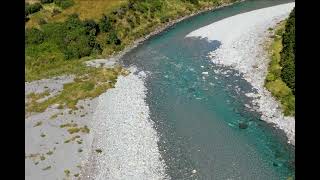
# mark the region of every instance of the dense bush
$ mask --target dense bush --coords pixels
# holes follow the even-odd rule
[[[60,52],[62,52],[65,59],[78,59],[82,57],[91,55],[93,53],[101,53],[102,50],[100,46],[96,41],[96,37],[98,30],[98,25],[92,20],[81,21],[77,15],[73,14],[64,22],[49,23],[41,26],[41,29],[43,29],[43,32],[37,29],[31,29],[26,31],[26,44],[39,44],[45,41],[46,43],[59,48]]]
[[[94,20],[85,20],[83,23],[86,29],[87,36],[88,35],[92,35],[96,36],[99,32],[100,31],[99,26]]]
[[[52,1],[54,0],[41,0],[40,2],[43,4],[50,3],[54,2]]]
[[[107,38],[107,44],[111,44],[120,45],[121,43],[121,41],[118,37],[115,31],[111,31],[113,32],[110,32]]]
[[[105,15],[103,15],[102,19],[100,21],[99,26],[100,30],[104,32],[108,32],[112,30],[112,25],[110,19],[110,18]]]
[[[42,9],[42,5],[39,3],[30,4],[26,3],[25,6],[25,15],[27,15],[32,14],[41,10]]]
[[[285,26],[285,31],[282,36],[282,39],[283,49],[281,53],[281,59],[280,63],[282,67],[281,73],[281,77],[290,89],[291,88],[293,93],[295,94],[295,9],[293,9],[293,10],[290,14]]]
[[[55,4],[63,9],[65,9],[75,4],[74,3],[72,0],[54,0],[54,2]]]
[[[163,1],[161,0],[153,0],[151,1],[150,2],[150,10],[151,12],[160,11],[162,9],[163,5]]]
[[[142,3],[136,3],[135,5],[135,9],[141,13],[148,13],[146,12],[150,9],[149,8],[147,3],[140,2]]]
[[[96,38],[95,36],[97,31],[96,29],[97,25],[92,25],[92,21],[89,21],[83,22],[79,19],[77,15],[71,15],[66,21],[64,26],[64,36],[61,42],[60,43],[61,49],[64,54],[66,59],[70,59],[79,58],[90,55],[94,47],[96,47]],[[89,24],[91,25],[93,26],[89,26]]]
[[[25,38],[25,42],[28,44],[40,44],[45,40],[45,36],[43,32],[38,29],[34,28],[30,28],[32,29],[26,29]]]
[[[199,3],[199,1],[197,0],[186,0],[193,4],[198,5]]]

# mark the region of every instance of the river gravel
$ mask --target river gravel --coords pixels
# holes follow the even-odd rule
[[[135,73],[135,68],[130,68],[131,73],[127,77],[120,76],[114,88],[99,96],[98,104],[93,116],[95,123],[93,130],[95,139],[92,145],[94,149],[102,149],[101,155],[95,155],[94,163],[89,161],[89,166],[95,166],[90,169],[88,174],[83,174],[87,179],[103,180],[110,179],[115,180],[119,179],[144,180],[169,179],[165,174],[165,165],[161,157],[157,144],[158,140],[157,132],[154,128],[154,124],[149,115],[149,109],[145,101],[146,93],[147,89],[144,85],[144,79],[146,76],[145,72]]]
[[[204,38],[210,41],[216,40],[220,42],[221,46],[216,50],[208,54],[213,63],[224,66],[231,67],[243,74],[245,79],[257,90],[257,94],[254,95],[255,98],[253,103],[258,105],[258,112],[262,113],[261,119],[274,124],[285,132],[288,138],[288,142],[294,145],[295,143],[295,117],[285,117],[281,111],[279,103],[275,100],[271,94],[264,86],[264,82],[267,72],[269,60],[268,54],[263,45],[268,38],[269,32],[266,30],[270,27],[274,27],[279,22],[287,17],[295,5],[295,3],[288,3],[271,7],[255,10],[230,17],[201,28],[188,34],[186,37],[193,37]]]

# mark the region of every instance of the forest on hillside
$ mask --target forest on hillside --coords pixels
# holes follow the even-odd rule
[[[292,12],[290,14],[285,26],[285,31],[282,36],[282,42],[283,48],[280,54],[281,56],[280,65],[282,66],[281,75],[282,80],[285,82],[288,87],[292,90],[293,94],[295,94],[295,7]]]

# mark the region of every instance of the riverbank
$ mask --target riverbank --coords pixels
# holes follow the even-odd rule
[[[208,38],[206,39],[210,41],[216,40],[220,42],[221,46],[216,50],[210,53],[209,56],[214,64],[231,67],[243,74],[243,77],[257,90],[257,94],[248,94],[248,96],[253,97],[253,104],[257,105],[256,110],[262,114],[261,119],[267,122],[275,124],[275,126],[283,130],[286,134],[288,138],[288,142],[294,145],[295,143],[295,121],[294,117],[285,117],[278,103],[264,86],[265,79],[269,62],[269,56],[263,45],[268,37],[268,27],[274,27],[279,21],[286,19],[296,3],[290,3],[256,10],[230,17],[201,28],[188,34],[186,37]]]
[[[270,61],[268,69],[268,72],[266,77],[265,86],[277,100],[281,105],[281,107],[285,116],[295,116],[295,97],[291,88],[288,87],[281,77],[283,66],[281,66],[281,52],[283,49],[283,44],[282,42],[283,38],[283,34],[285,30],[285,26],[287,21],[285,20],[275,26],[277,27],[269,28],[270,32],[270,39],[265,43],[268,49]]]
[[[94,126],[92,130],[94,134],[92,149],[101,149],[101,155],[97,156],[95,151],[93,150],[85,164],[82,177],[93,179],[126,179],[130,177],[130,179],[166,179],[165,170],[165,165],[161,158],[158,148],[158,136],[153,124],[153,122],[149,116],[149,109],[145,101],[146,93],[147,89],[144,85],[144,79],[147,75],[143,72],[135,73],[135,69],[130,68],[131,74],[125,77],[120,76],[116,84],[115,88],[108,91],[100,96],[98,105],[93,116]]]
[[[182,21],[192,17],[200,14],[203,13],[221,8],[245,1],[246,0],[238,0],[238,1],[231,3],[223,3],[222,5],[218,6],[207,7],[203,9],[185,16],[179,17],[179,18],[168,22],[162,25],[161,25],[155,30],[145,36],[141,38],[136,39],[134,42],[126,47],[121,51],[115,54],[114,54],[107,58],[105,58],[105,62],[112,61],[118,61],[124,55],[129,52],[140,44],[154,36],[155,36],[168,29],[178,23]],[[94,63],[93,66],[95,66]]]

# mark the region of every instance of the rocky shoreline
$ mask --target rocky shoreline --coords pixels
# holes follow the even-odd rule
[[[269,123],[271,123],[285,132],[288,138],[288,143],[295,145],[295,117],[285,117],[282,112],[280,105],[271,94],[264,86],[265,79],[269,62],[269,56],[263,45],[268,38],[268,27],[274,27],[279,21],[286,19],[296,3],[289,3],[261,9],[233,16],[211,24],[190,33],[187,37],[207,38],[210,41],[216,40],[221,42],[221,46],[216,50],[210,53],[209,56],[213,63],[224,66],[231,67],[243,74],[244,79],[248,81],[258,92],[255,94],[246,94],[249,96],[254,98],[253,103],[258,106],[255,110],[262,114],[261,119]],[[224,30],[228,28],[228,32]]]
[[[115,88],[109,90],[100,96],[98,105],[93,116],[94,123],[93,130],[94,140],[92,144],[92,149],[102,149],[101,155],[96,156],[94,151],[91,158],[86,161],[82,177],[86,179],[128,179],[130,176],[130,179],[169,179],[165,174],[165,164],[161,158],[158,148],[158,137],[157,132],[154,128],[153,122],[149,116],[149,109],[145,101],[146,93],[147,89],[144,85],[144,79],[146,76],[144,72],[139,72],[137,75],[134,68],[130,68],[131,74],[125,77],[121,76],[118,79]]]

